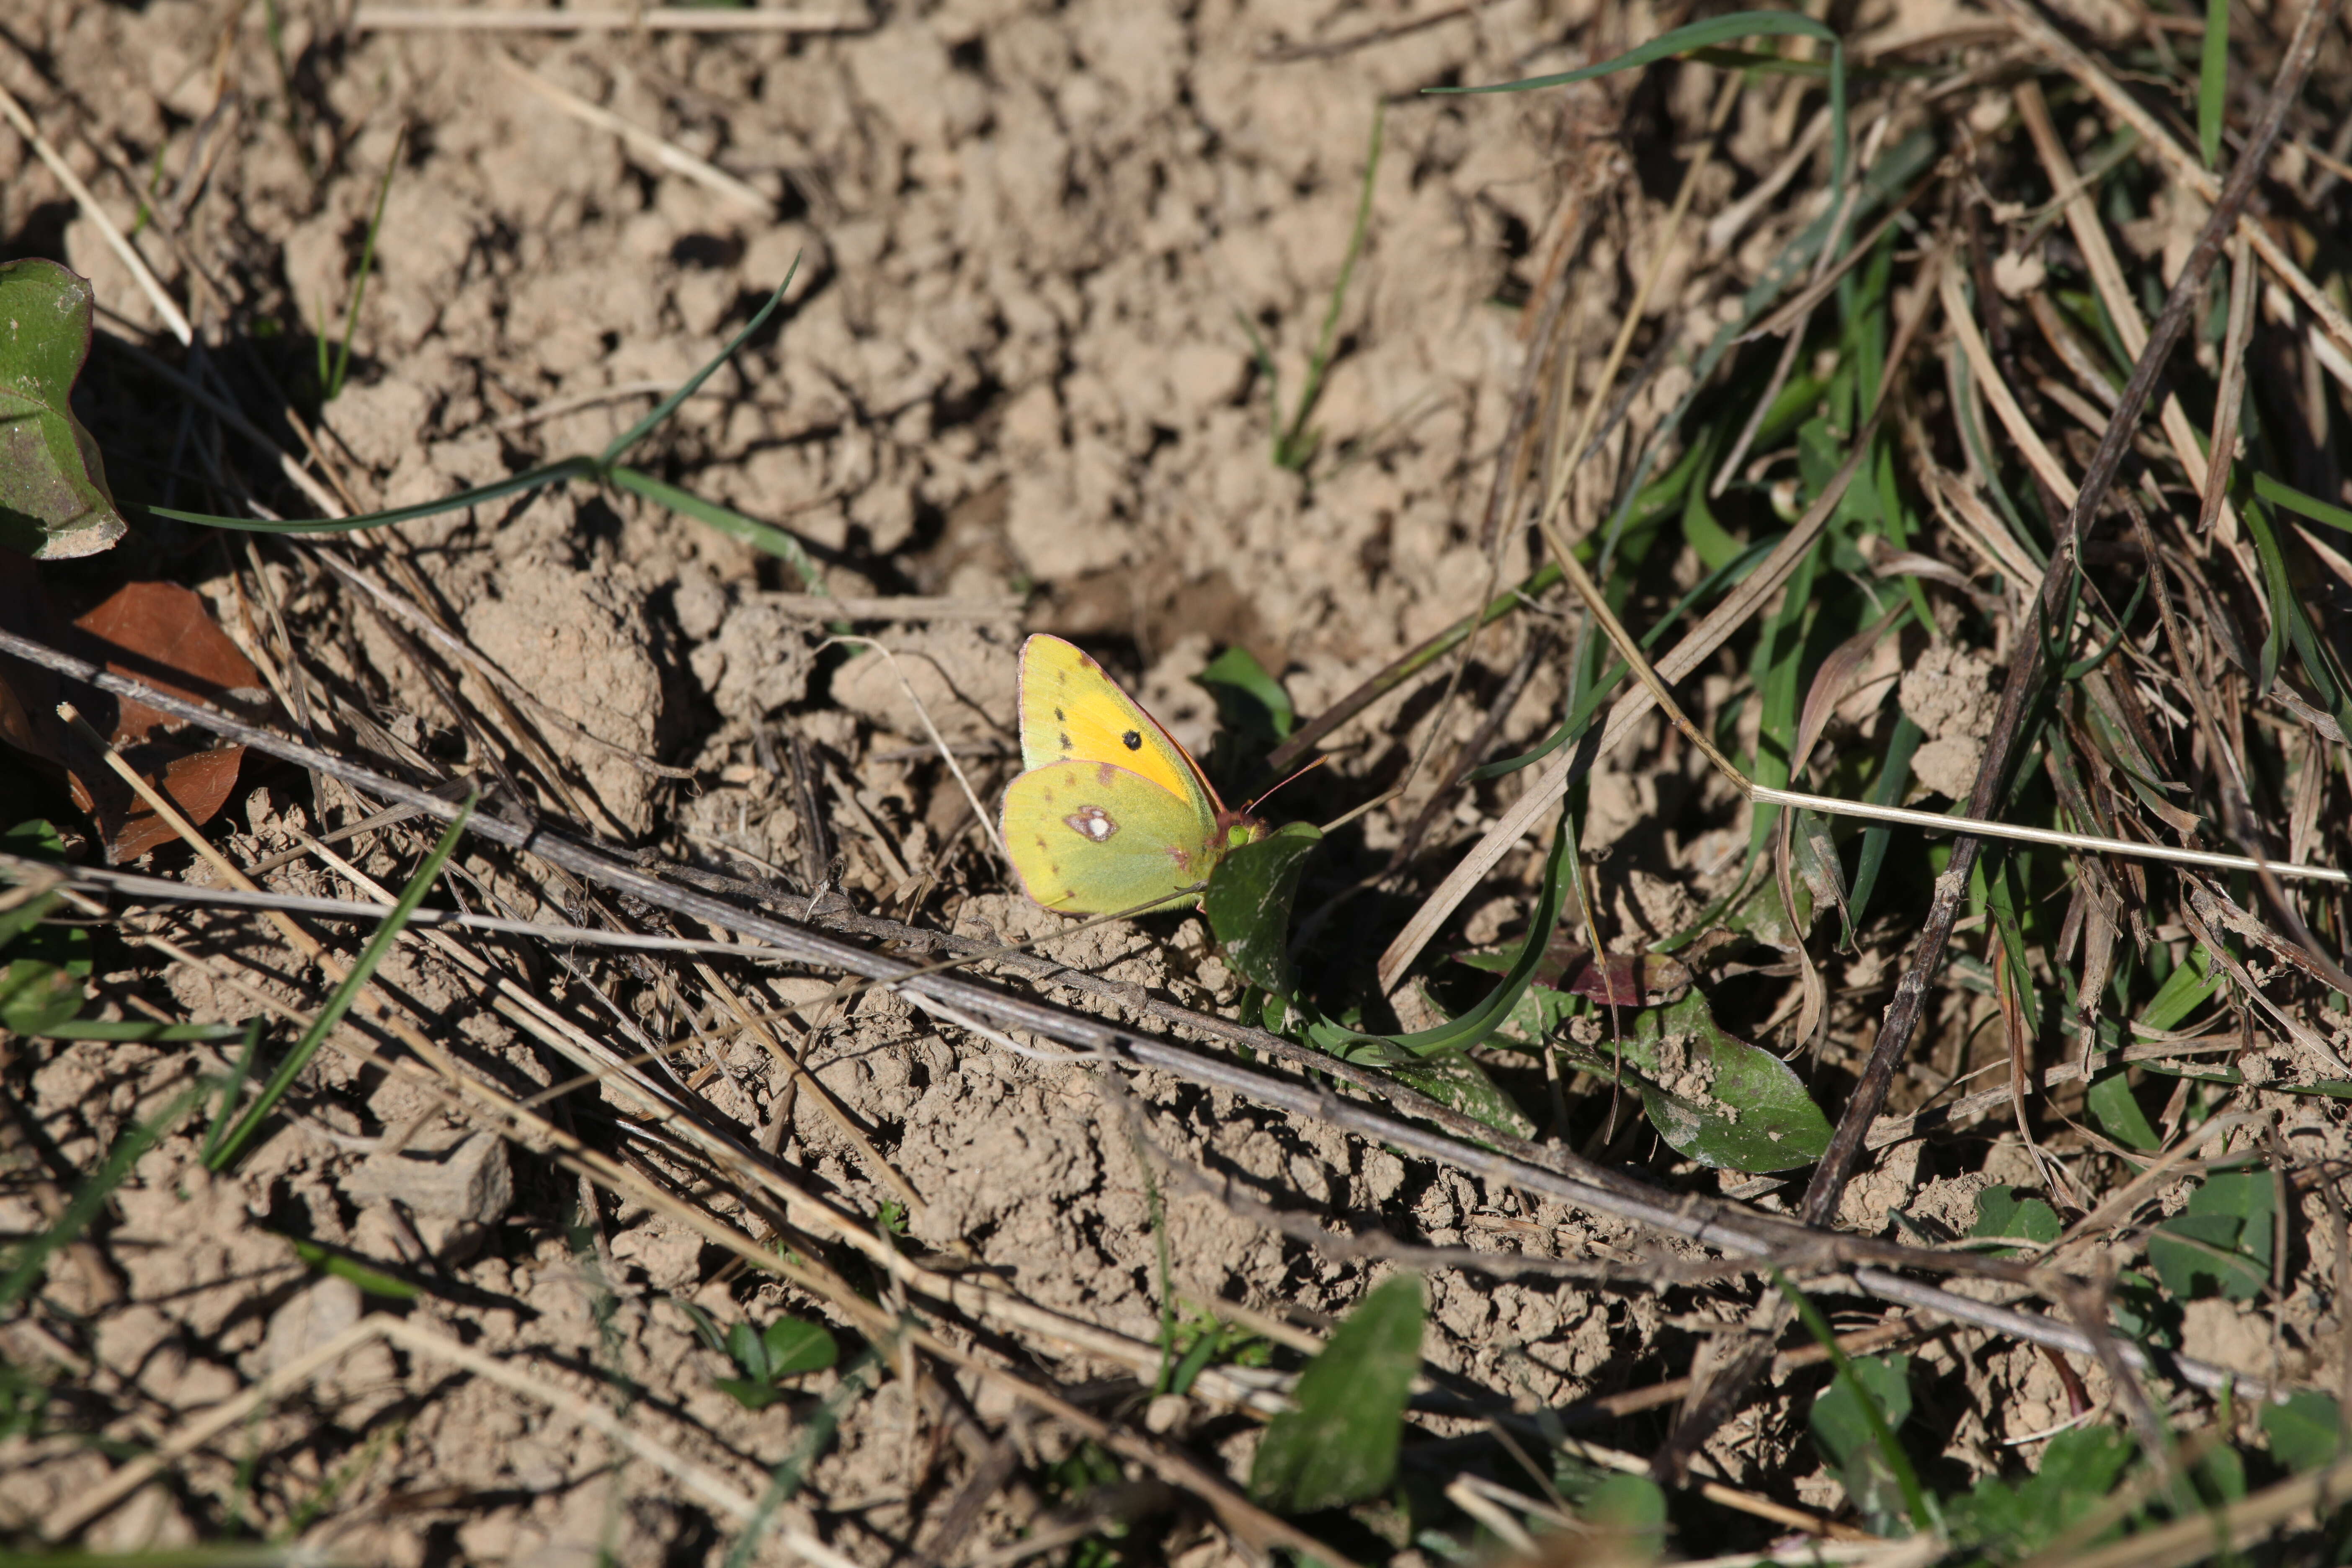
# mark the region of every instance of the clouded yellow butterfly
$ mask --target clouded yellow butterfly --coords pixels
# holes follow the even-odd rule
[[[1087,655],[1058,637],[1029,637],[1022,650],[1019,684],[1020,731],[1024,769],[1007,787],[1001,821],[1005,846],[1028,896],[1047,908],[1069,914],[1097,914],[1178,903],[1205,881],[1213,867],[1228,850],[1265,836],[1263,824],[1225,808],[1197,763]]]

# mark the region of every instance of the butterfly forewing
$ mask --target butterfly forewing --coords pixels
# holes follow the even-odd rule
[[[1034,770],[1055,762],[1109,763],[1189,803],[1194,811],[1213,820],[1223,806],[1188,755],[1144,710],[1124,692],[1089,656],[1061,638],[1037,634],[1024,643],[1021,663],[1021,735],[1024,767]]]

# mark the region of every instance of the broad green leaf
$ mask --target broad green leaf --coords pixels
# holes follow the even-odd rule
[[[831,1333],[821,1326],[784,1316],[761,1331],[742,1321],[730,1326],[724,1339],[725,1352],[745,1375],[740,1378],[713,1379],[713,1385],[750,1410],[761,1410],[787,1396],[778,1384],[785,1377],[834,1366],[839,1349]]]
[[[838,1347],[832,1334],[823,1326],[784,1316],[770,1325],[761,1337],[766,1355],[767,1376],[780,1378],[830,1368],[837,1362]]]
[[[1810,1407],[1807,1423],[1824,1455],[1836,1468],[1868,1528],[1881,1534],[1908,1534],[1912,1524],[1896,1461],[1885,1451],[1911,1413],[1912,1402],[1907,1382],[1911,1357],[1902,1353],[1854,1359],[1847,1363],[1853,1381],[1840,1377]],[[1876,1405],[1885,1427],[1877,1428],[1865,1411],[1856,1382]]]
[[[2179,1350],[2184,1316],[2180,1303],[2164,1292],[2154,1277],[2141,1271],[2126,1270],[2117,1274],[2111,1303],[2115,1325],[2121,1335],[2141,1344]]]
[[[1319,830],[1310,823],[1292,823],[1255,842],[1232,849],[1213,868],[1202,903],[1229,966],[1248,983],[1276,994],[1288,995],[1294,988],[1287,948],[1292,905],[1307,860],[1322,839]]]
[[[2047,1202],[2038,1198],[2020,1198],[2010,1185],[1998,1184],[1982,1189],[1977,1199],[1977,1218],[1969,1236],[2013,1238],[2045,1246],[2056,1241],[2063,1229],[2058,1214]],[[1994,1256],[2014,1256],[2021,1248],[2012,1247],[1991,1249]]]
[[[1246,647],[1235,646],[1225,650],[1192,679],[1216,700],[1222,728],[1245,735],[1271,737],[1270,743],[1286,740],[1296,727],[1297,714],[1286,689]]]
[[[70,395],[89,352],[94,296],[89,282],[53,260],[30,257],[0,264],[0,545],[37,559],[52,560],[89,555],[107,549],[124,533],[125,524],[116,511],[97,445],[71,411]]]
[[[1580,1068],[1606,1079],[1620,1072],[1640,1089],[1646,1112],[1662,1137],[1680,1153],[1710,1166],[1758,1173],[1791,1169],[1813,1163],[1826,1151],[1832,1130],[1795,1074],[1781,1059],[1719,1028],[1704,994],[1696,988],[1673,1005],[1626,1012],[1621,1070],[1614,1040],[1605,1037],[1595,1047],[1561,1046]]]
[[[2134,1445],[2110,1426],[2094,1426],[2071,1429],[2053,1437],[2042,1451],[2037,1471],[2012,1481],[1993,1475],[1979,1479],[1970,1492],[1945,1500],[1944,1510],[1953,1542],[1979,1550],[1997,1561],[2014,1561],[2057,1538],[2106,1500],[2134,1456]],[[2120,1521],[2100,1535],[2078,1544],[2085,1546],[2121,1534]]]
[[[1722,921],[1723,929],[1744,934],[1763,944],[1787,952],[1802,945],[1805,934],[1810,931],[1814,911],[1811,886],[1801,879],[1791,879],[1798,926],[1792,928],[1776,876],[1768,874],[1758,878],[1735,908],[1726,913]]]
[[[2225,1504],[2236,1502],[2245,1498],[2247,1488],[2243,1456],[2229,1444],[2214,1444],[2196,1460],[2193,1473],[2200,1483],[2199,1489],[2210,1504]]]
[[[1663,1548],[1666,1520],[1666,1500],[1661,1489],[1646,1476],[1618,1473],[1600,1482],[1579,1501],[1579,1517],[1588,1525],[1614,1531],[1639,1543],[1643,1554],[1654,1559]]]
[[[2189,960],[2173,970],[2137,1020],[2142,1027],[2154,1030],[2169,1030],[2189,1016],[2219,989],[2222,974],[2209,952],[2200,945],[2193,950]]]
[[[2253,1299],[2269,1280],[2273,1247],[2274,1184],[2269,1171],[2212,1174],[2191,1194],[2184,1212],[2162,1223],[2147,1238],[2148,1260],[2172,1295],[2184,1300],[2218,1293],[2239,1302]]]
[[[1349,1061],[1375,1067],[1399,1081],[1498,1131],[1516,1138],[1533,1138],[1538,1131],[1533,1121],[1474,1058],[1458,1052],[1441,1053],[1427,1058],[1413,1058],[1371,1047],[1360,1047],[1348,1055]]]
[[[774,1383],[758,1379],[717,1378],[712,1380],[712,1386],[731,1398],[746,1409],[756,1412],[788,1397],[788,1392]]]
[[[739,1322],[729,1329],[726,1338],[726,1347],[730,1359],[751,1378],[761,1381],[769,1381],[766,1346],[758,1331],[747,1322]]]
[[[2258,1415],[2268,1439],[2272,1454],[2292,1471],[2300,1472],[2319,1468],[2334,1463],[2343,1446],[2344,1425],[2341,1408],[2333,1397],[2310,1390],[2297,1390],[2282,1404],[2265,1404]]]
[[[2131,1089],[2126,1074],[2119,1071],[2095,1082],[2086,1095],[2086,1106],[2093,1119],[2106,1134],[2125,1146],[2140,1151],[2155,1151],[2162,1145],[2160,1136],[2149,1121]]]
[[[79,979],[65,967],[31,958],[19,958],[0,971],[0,1026],[20,1035],[43,1035],[69,1022],[79,1013],[85,994]]]
[[[1394,1475],[1407,1395],[1419,1364],[1423,1320],[1423,1284],[1419,1275],[1404,1274],[1389,1279],[1366,1295],[1304,1371],[1294,1392],[1296,1407],[1270,1421],[1253,1464],[1250,1489],[1255,1500],[1283,1512],[1309,1512],[1363,1500],[1385,1491]]]

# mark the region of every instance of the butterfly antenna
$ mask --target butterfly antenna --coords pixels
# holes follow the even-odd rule
[[[1244,805],[1242,810],[1244,815],[1252,815],[1264,801],[1278,791],[1329,760],[1328,753],[1316,755],[1310,762]]]

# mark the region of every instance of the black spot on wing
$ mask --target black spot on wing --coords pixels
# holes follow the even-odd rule
[[[1123,733],[1121,737],[1122,743],[1131,752],[1139,752],[1142,746],[1142,738],[1138,731],[1131,730]]]
[[[1066,752],[1069,752],[1074,749],[1072,739],[1066,730],[1058,734],[1059,749]]]
[[[1056,707],[1054,710],[1054,716],[1057,721],[1066,722],[1066,713],[1061,707]]]

